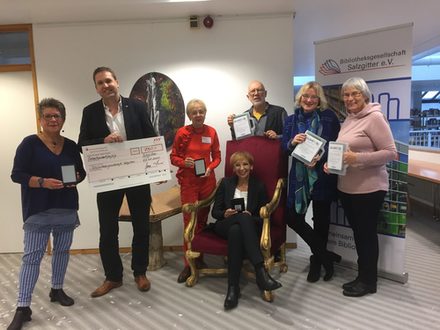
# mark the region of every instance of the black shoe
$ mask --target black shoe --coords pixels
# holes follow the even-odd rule
[[[362,282],[358,281],[357,283],[352,286],[347,288],[348,289],[344,289],[343,294],[344,296],[355,297],[360,297],[370,293],[372,294],[377,292],[377,285],[375,284],[366,284]]]
[[[335,262],[339,263],[341,260],[341,256],[333,252],[329,251],[327,251],[324,258],[323,259],[322,263],[324,268],[326,272],[324,276],[324,281],[328,281],[331,280],[334,274],[334,267],[333,263]]]
[[[359,278],[357,276],[357,278],[349,282],[344,283],[342,286],[342,287],[344,290],[349,288],[355,285],[359,282]]]
[[[186,281],[191,275],[191,270],[189,266],[185,266],[184,268],[179,275],[177,281],[178,283],[182,283],[186,282]]]
[[[229,285],[228,288],[227,294],[224,303],[224,309],[226,310],[230,310],[234,308],[238,305],[238,301],[240,294],[240,289],[238,285]]]
[[[49,295],[51,303],[52,302],[58,302],[63,306],[70,306],[74,304],[74,300],[66,294],[63,290],[64,289],[54,289],[52,288]]]
[[[259,266],[261,267],[256,267],[256,282],[258,287],[263,291],[270,291],[275,290],[283,286],[280,283],[273,279],[263,266]]]
[[[18,330],[22,329],[23,323],[26,322],[31,321],[32,310],[28,307],[18,307],[11,323],[8,327],[7,330]]]
[[[318,257],[319,256],[313,255],[311,256],[310,257],[310,266],[307,278],[307,281],[313,283],[318,281],[320,277],[321,271],[321,263]]]

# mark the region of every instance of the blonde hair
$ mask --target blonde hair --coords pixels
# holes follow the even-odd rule
[[[319,102],[318,107],[321,111],[323,111],[328,108],[328,103],[324,93],[324,91],[322,87],[318,82],[314,81],[310,81],[310,82],[305,83],[300,89],[296,95],[295,100],[295,105],[296,107],[300,107],[301,99],[302,95],[309,89],[312,88],[316,93],[319,98]]]
[[[244,160],[248,161],[250,165],[253,165],[254,161],[254,157],[248,152],[244,151],[237,151],[232,154],[230,158],[230,165],[233,166],[237,161],[241,161]]]
[[[186,110],[186,114],[189,115],[190,111],[197,106],[201,106],[205,113],[207,111],[205,103],[202,100],[198,99],[192,99],[187,103]]]

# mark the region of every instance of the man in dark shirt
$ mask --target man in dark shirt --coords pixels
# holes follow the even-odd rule
[[[251,108],[245,111],[249,113],[251,119],[254,123],[255,128],[254,131],[254,135],[261,136],[265,136],[271,139],[279,138],[282,136],[285,118],[287,117],[287,113],[285,109],[279,106],[273,105],[266,102],[267,91],[264,86],[260,81],[252,81],[249,83],[247,97],[252,104]],[[233,119],[235,115],[233,114],[228,116],[227,121],[231,128],[231,133],[234,140],[235,138],[235,134],[233,128]]]
[[[118,234],[119,234],[118,218],[124,195],[127,199],[132,219],[133,234],[132,245],[132,257],[131,266],[136,284],[140,291],[148,291],[151,285],[146,275],[149,257],[149,213],[151,201],[150,186],[148,184],[133,187],[97,193],[97,202],[99,214],[100,235],[99,246],[101,259],[105,274],[105,280],[101,286],[91,293],[91,297],[98,297],[107,294],[110,290],[122,286],[123,267],[119,252]],[[106,67],[99,67],[92,73],[97,93],[101,96],[101,100],[93,103],[84,108],[80,130],[78,145],[82,146],[106,143],[116,143],[124,141],[152,137],[156,135],[148,115],[148,111],[145,104],[137,100],[125,98],[119,94],[119,83],[113,70]]]

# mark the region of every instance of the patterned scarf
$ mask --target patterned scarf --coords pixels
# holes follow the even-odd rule
[[[298,214],[306,214],[314,184],[318,178],[316,170],[308,168],[300,161],[292,157],[293,166],[295,166],[295,175],[294,179],[295,193],[295,209]],[[296,110],[296,123],[292,127],[292,139],[296,134],[303,133],[308,130],[320,136],[323,127],[320,124],[320,118],[318,114],[318,110],[313,111],[313,113],[305,115],[303,110],[300,108]]]

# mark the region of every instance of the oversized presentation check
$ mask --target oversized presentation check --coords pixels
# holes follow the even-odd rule
[[[108,143],[96,145],[91,145],[82,147],[87,174],[89,183],[92,189],[98,192],[108,191],[135,186],[157,182],[171,179],[169,159],[165,146],[164,137],[156,137],[126,141],[119,143]]]

